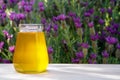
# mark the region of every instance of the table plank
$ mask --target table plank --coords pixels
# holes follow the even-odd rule
[[[103,64],[49,64],[49,65],[46,72],[38,74],[25,74],[17,73],[14,69],[13,64],[0,64],[0,80],[120,80],[120,65]]]

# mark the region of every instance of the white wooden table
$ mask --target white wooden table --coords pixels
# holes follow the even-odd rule
[[[109,65],[101,64],[49,64],[47,71],[47,72],[42,73],[38,74],[25,74],[17,73],[14,69],[13,64],[0,64],[0,80],[120,80],[120,65],[113,65],[107,64]]]

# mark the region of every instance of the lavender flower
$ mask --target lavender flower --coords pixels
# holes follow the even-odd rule
[[[88,24],[89,28],[90,28],[94,27],[94,23],[93,22],[89,22]]]
[[[46,20],[47,19],[43,18],[41,19],[41,23],[45,25],[46,24]]]
[[[100,11],[102,14],[105,13],[106,9],[105,11],[105,8],[101,8]]]
[[[15,21],[16,19],[16,13],[14,12],[12,12],[9,17],[10,17],[10,20]]]
[[[88,59],[88,63],[91,64],[93,63],[93,60],[92,59]]]
[[[19,9],[23,9],[23,8],[26,3],[24,0],[23,0],[18,3],[18,7]]]
[[[1,43],[0,41],[0,50],[3,48],[4,44],[3,40]]]
[[[85,12],[84,15],[86,17],[90,17],[92,15],[88,12]]]
[[[10,63],[10,60],[4,59],[1,61],[4,63]]]
[[[0,62],[2,62],[2,58],[0,56]]]
[[[94,9],[92,9],[94,8],[90,9],[84,13],[85,18],[86,17],[90,17],[94,12]]]
[[[17,3],[17,0],[9,0],[10,5],[11,4],[13,4]]]
[[[1,15],[1,19],[4,20],[6,19],[6,13],[2,13]]]
[[[2,4],[1,9],[5,11],[6,9],[6,5],[4,4]]]
[[[57,16],[58,18],[58,20],[60,20],[64,21],[66,19],[66,15],[65,14],[61,14]]]
[[[110,36],[106,37],[106,39],[107,43],[112,44],[114,44],[118,42],[118,41],[115,37],[111,37]]]
[[[14,36],[12,34],[10,35],[7,30],[3,30],[3,32],[4,36],[8,39],[10,39]]]
[[[24,7],[24,11],[28,13],[30,13],[32,10],[32,6],[30,5],[25,5]]]
[[[116,0],[110,0],[110,2],[116,2]]]
[[[45,30],[48,34],[51,30],[51,24],[49,24],[45,29]]]
[[[87,43],[81,43],[81,46],[84,48],[89,48],[89,44]]]
[[[4,4],[4,0],[0,0],[0,6]]]
[[[52,21],[55,22],[59,20],[58,17],[53,16]]]
[[[39,7],[43,7],[44,5],[44,3],[43,2],[39,2],[38,5]]]
[[[14,54],[15,46],[9,46],[9,50],[12,54],[13,52]]]
[[[67,14],[71,17],[76,17],[76,14],[74,12],[70,12]]]
[[[107,12],[109,13],[110,16],[112,13],[112,9],[110,8],[108,10],[107,8]]]
[[[82,24],[79,17],[75,17],[77,18],[73,18],[74,22],[76,28],[81,28],[82,26]]]
[[[58,25],[56,24],[54,24],[53,28],[55,32],[58,31]]]
[[[75,23],[80,23],[81,21],[79,17],[75,17],[73,18],[74,22]]]
[[[94,12],[94,9],[92,8],[87,11],[87,12],[91,14],[91,16]]]
[[[82,27],[82,23],[81,22],[79,23],[76,22],[75,25],[76,28],[81,28]]]
[[[16,15],[18,20],[24,20],[26,18],[25,14],[21,13],[19,13]]]
[[[91,54],[90,55],[91,60],[92,59],[96,59],[97,55],[98,54],[93,53]]]
[[[108,54],[106,50],[102,52],[102,56],[105,58],[108,58],[109,56],[109,52]]]
[[[79,63],[79,59],[77,58],[72,58],[72,63]]]
[[[99,36],[97,32],[95,35],[92,35],[90,36],[91,40],[95,41],[99,39]]]
[[[98,19],[100,20],[98,21],[100,25],[102,25],[106,22],[102,19]]]
[[[9,34],[7,30],[3,30],[4,35],[6,36],[10,35]]]
[[[39,12],[40,10],[41,12],[45,10],[44,5],[44,3],[43,2],[39,2],[38,4],[39,8]]]
[[[76,53],[76,57],[80,59],[85,57],[84,56],[84,55],[82,51]]]
[[[26,18],[25,14],[21,13],[18,13],[18,14],[14,12],[12,12],[9,17],[10,17],[10,20],[15,21],[24,20]]]
[[[50,45],[48,48],[48,54],[52,54],[54,50],[53,49]]]
[[[120,49],[120,43],[118,43],[116,47],[118,48],[116,49]]]

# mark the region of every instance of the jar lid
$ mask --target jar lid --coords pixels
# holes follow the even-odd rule
[[[20,24],[19,27],[20,32],[42,32],[43,30],[43,25],[41,24]]]

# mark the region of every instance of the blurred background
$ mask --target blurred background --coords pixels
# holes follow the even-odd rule
[[[43,24],[48,50],[49,57],[50,59],[50,63],[63,63],[94,64],[119,64],[120,62],[120,5],[120,0],[0,0],[0,63],[12,63],[12,60],[14,52],[17,34],[17,32],[19,32],[18,26],[23,23],[30,24]]]

